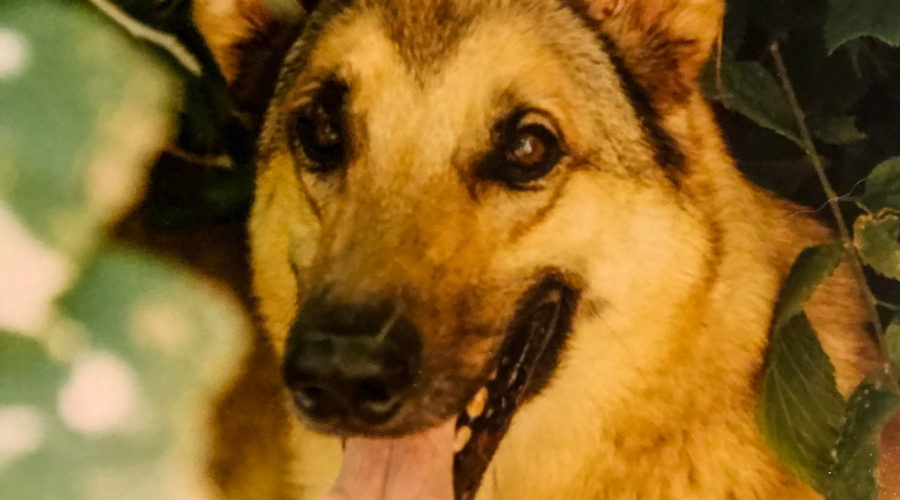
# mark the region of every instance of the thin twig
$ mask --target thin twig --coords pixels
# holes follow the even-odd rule
[[[895,304],[888,302],[877,300],[877,304],[882,307],[889,310],[896,312],[900,312],[900,305]]]
[[[850,261],[851,268],[859,283],[870,320],[879,340],[883,343],[885,336],[877,310],[877,301],[867,283],[862,262],[852,239],[838,202],[839,197],[830,182],[826,174],[824,165],[818,153],[806,123],[806,118],[798,100],[780,52],[778,41],[771,43],[769,49],[774,61],[779,78],[786,93],[797,123],[801,138],[803,147],[812,164],[828,200],[828,204],[834,216],[842,243]]]
[[[168,52],[186,69],[195,76],[202,76],[203,72],[201,63],[196,58],[175,36],[153,28],[133,18],[118,6],[108,0],[89,0],[94,6],[137,38],[145,40],[162,48]]]
[[[170,146],[164,151],[173,157],[190,164],[201,166],[228,169],[234,168],[234,162],[230,156],[222,154],[205,155],[192,153],[179,148],[175,146]]]

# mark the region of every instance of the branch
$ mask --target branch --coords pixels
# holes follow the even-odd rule
[[[196,77],[202,76],[203,71],[200,63],[194,55],[173,35],[155,29],[129,16],[125,11],[109,0],[89,0],[94,6],[135,37],[156,45],[171,54],[179,64]]]
[[[849,259],[852,270],[860,286],[869,317],[879,341],[883,344],[885,339],[885,334],[881,324],[877,309],[877,301],[868,285],[865,275],[862,261],[855,246],[839,205],[839,198],[826,174],[824,165],[815,145],[806,123],[806,117],[799,103],[780,52],[778,41],[770,43],[769,49],[774,61],[779,78],[786,93],[796,121],[801,136],[802,146],[812,164],[828,200],[828,205],[833,213],[844,249]]]

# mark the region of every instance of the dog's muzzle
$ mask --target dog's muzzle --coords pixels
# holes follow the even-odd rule
[[[385,423],[395,415],[414,386],[421,362],[422,340],[417,329],[391,306],[329,306],[325,300],[311,300],[300,314],[288,341],[283,367],[284,378],[300,411],[313,422],[345,428],[369,428]],[[473,499],[486,470],[519,407],[544,388],[556,368],[573,321],[579,294],[560,272],[543,272],[539,281],[524,294],[517,305],[498,353],[486,362],[485,373],[493,373],[458,417],[453,476],[455,496],[460,500]]]

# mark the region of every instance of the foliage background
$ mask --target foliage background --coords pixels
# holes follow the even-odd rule
[[[243,229],[252,190],[252,110],[233,97],[192,22],[190,0],[0,0],[0,331],[0,490],[17,498],[201,498],[210,492],[201,479],[207,444],[200,436],[223,373],[239,358],[248,329],[234,295],[182,267],[187,264],[228,283],[239,298],[246,299],[247,277]],[[802,205],[833,226],[835,207],[853,239],[805,251],[784,288],[773,333],[759,415],[761,429],[788,468],[831,498],[874,498],[878,432],[898,403],[897,370],[900,364],[900,242],[900,0],[729,0],[722,42],[702,79],[740,169],[756,183]],[[891,361],[846,400],[835,390],[832,370],[802,312],[803,303],[844,257],[858,259],[874,296],[873,332]],[[73,407],[97,407],[95,413],[71,413]]]

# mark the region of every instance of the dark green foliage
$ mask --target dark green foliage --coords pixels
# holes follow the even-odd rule
[[[900,330],[895,322],[888,326],[880,324],[896,304],[878,302],[863,282],[872,323],[890,363],[861,384],[845,405],[835,386],[831,366],[803,312],[803,305],[820,283],[834,271],[841,259],[859,262],[850,266],[859,281],[864,281],[863,264],[887,278],[900,279],[900,162],[900,28],[900,2],[893,0],[854,1],[850,0],[728,0],[722,59],[714,60],[704,78],[704,90],[714,103],[740,167],[751,179],[782,195],[815,208],[827,206],[841,213],[839,224],[847,225],[857,217],[853,238],[803,252],[784,285],[773,325],[758,414],[761,432],[787,468],[830,499],[876,499],[877,434],[894,413],[900,399],[897,389]],[[878,288],[900,290],[898,282],[881,280]],[[820,178],[817,169],[828,178],[827,187]],[[888,297],[900,297],[897,293],[880,293]],[[857,188],[865,181],[865,192]]]

